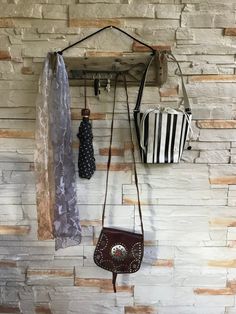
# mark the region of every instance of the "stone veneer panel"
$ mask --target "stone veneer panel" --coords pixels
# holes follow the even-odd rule
[[[236,33],[235,22],[235,0],[226,1],[176,0],[68,0],[58,1],[52,0],[16,1],[6,0],[1,4],[0,21],[0,194],[0,313],[49,314],[158,314],[235,314],[236,276],[236,221],[235,217],[236,191],[236,122],[235,52],[234,37]],[[141,165],[137,142],[135,147],[145,230],[145,251],[143,264],[139,272],[131,275],[119,275],[117,279],[117,295],[112,293],[111,274],[97,267],[93,261],[94,248],[101,229],[101,218],[109,141],[113,94],[102,90],[98,100],[92,88],[88,87],[88,99],[91,110],[97,170],[91,181],[77,180],[78,198],[83,234],[83,244],[55,252],[53,240],[40,241],[37,236],[40,232],[37,218],[43,226],[45,216],[37,217],[33,158],[35,144],[34,139],[35,100],[37,92],[37,84],[43,61],[47,51],[60,49],[101,27],[111,24],[122,28],[161,51],[172,50],[181,66],[193,109],[193,130],[192,151],[185,150],[181,163],[173,165]],[[118,88],[114,139],[110,180],[107,224],[127,228],[138,222],[137,201],[131,162],[130,145],[124,90]],[[106,57],[120,57],[129,50],[138,53],[149,51],[145,47],[112,30],[107,32],[68,51],[69,56]],[[159,103],[175,105],[181,94],[181,86],[176,65],[169,61],[169,80],[161,89],[147,86],[143,99],[143,105],[147,108]],[[73,145],[76,160],[78,145],[76,134],[81,117],[80,110],[84,104],[83,87],[71,86]],[[133,109],[137,94],[137,87],[129,87],[130,104]]]

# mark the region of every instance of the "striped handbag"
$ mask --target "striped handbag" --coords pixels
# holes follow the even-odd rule
[[[135,127],[141,155],[141,162],[155,164],[164,163],[178,163],[182,155],[188,132],[191,127],[191,110],[189,101],[184,83],[181,69],[178,62],[172,54],[170,54],[171,58],[176,62],[181,76],[183,96],[183,109],[181,105],[178,109],[166,107],[159,107],[148,109],[144,111],[141,110],[141,102],[147,74],[149,67],[153,60],[153,56],[149,61],[142,78],[134,111],[134,115]]]

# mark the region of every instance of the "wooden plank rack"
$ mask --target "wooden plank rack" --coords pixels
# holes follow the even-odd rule
[[[150,58],[150,54],[145,56],[134,56],[134,54],[125,54],[121,55],[117,56],[88,56],[81,58],[71,58],[65,59],[66,64],[69,78],[70,86],[83,85],[84,83],[85,76],[89,86],[96,78],[100,80],[100,85],[105,84],[109,78],[111,85],[113,85],[115,77],[119,73],[126,73],[127,85],[139,85],[142,75],[144,71],[149,58]],[[150,69],[150,73],[148,77],[147,84],[151,84],[155,85],[154,71]],[[122,80],[121,75],[118,82]]]
[[[101,86],[106,86],[108,78],[112,87],[115,77],[118,72],[125,73],[128,86],[138,86],[148,62],[151,57],[151,53],[134,43],[132,52],[95,51],[87,51],[84,57],[64,57],[66,63],[69,80],[71,86],[83,86],[85,77],[87,82],[88,86],[92,85],[95,78],[99,79]],[[165,54],[164,53],[170,50],[168,46],[156,46],[157,55],[152,63],[148,72],[146,83],[147,86],[159,86],[158,80],[158,76],[166,74],[162,72],[167,72],[167,64],[163,64],[159,57],[159,53]],[[118,81],[118,85],[123,82],[121,75]],[[159,63],[155,62],[158,57]]]

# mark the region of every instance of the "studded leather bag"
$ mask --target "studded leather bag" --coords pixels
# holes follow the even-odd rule
[[[134,151],[134,146],[132,137],[130,113],[126,79],[125,74],[123,77],[126,94],[127,109],[129,126],[131,141],[131,148],[133,160],[134,175],[137,194],[137,202],[140,220],[141,233],[138,233],[115,228],[104,227],[105,212],[107,197],[110,165],[111,163],[111,152],[113,132],[116,95],[116,90],[118,74],[115,79],[114,96],[111,129],[109,152],[107,168],[105,195],[102,218],[102,228],[94,253],[94,261],[96,265],[108,271],[112,272],[112,281],[114,292],[116,292],[116,282],[117,274],[134,273],[139,270],[142,261],[144,248],[144,236],[140,199],[136,166]]]

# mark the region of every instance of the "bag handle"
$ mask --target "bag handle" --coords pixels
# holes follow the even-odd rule
[[[133,157],[134,172],[135,182],[137,193],[138,203],[139,219],[140,217],[141,233],[143,236],[144,232],[141,207],[140,197],[140,193],[138,183],[138,179],[136,163],[134,149],[134,145],[132,133],[131,122],[131,116],[130,112],[128,94],[127,83],[125,74],[123,74],[124,85],[125,89],[126,99],[126,103],[128,115],[129,128],[130,132],[131,143],[132,159]],[[111,160],[112,138],[113,140],[114,119],[115,112],[116,96],[117,85],[118,77],[121,73],[118,73],[115,78],[113,105],[112,115],[111,130],[109,149],[107,168],[106,180],[105,193],[103,208],[102,219],[102,228],[104,225],[105,215],[105,211],[107,198],[109,175]]]
[[[191,108],[185,85],[184,83],[182,71],[180,67],[179,63],[173,54],[169,52],[168,54],[170,55],[172,60],[175,62],[176,62],[178,69],[180,73],[181,80],[182,86],[183,96],[183,100],[182,100],[185,110],[186,113],[191,114]],[[145,86],[147,73],[150,66],[153,61],[155,56],[151,56],[151,57],[148,62],[146,68],[144,72],[141,80],[137,98],[136,105],[134,109],[134,111],[140,111],[141,101],[142,101],[143,91]]]

